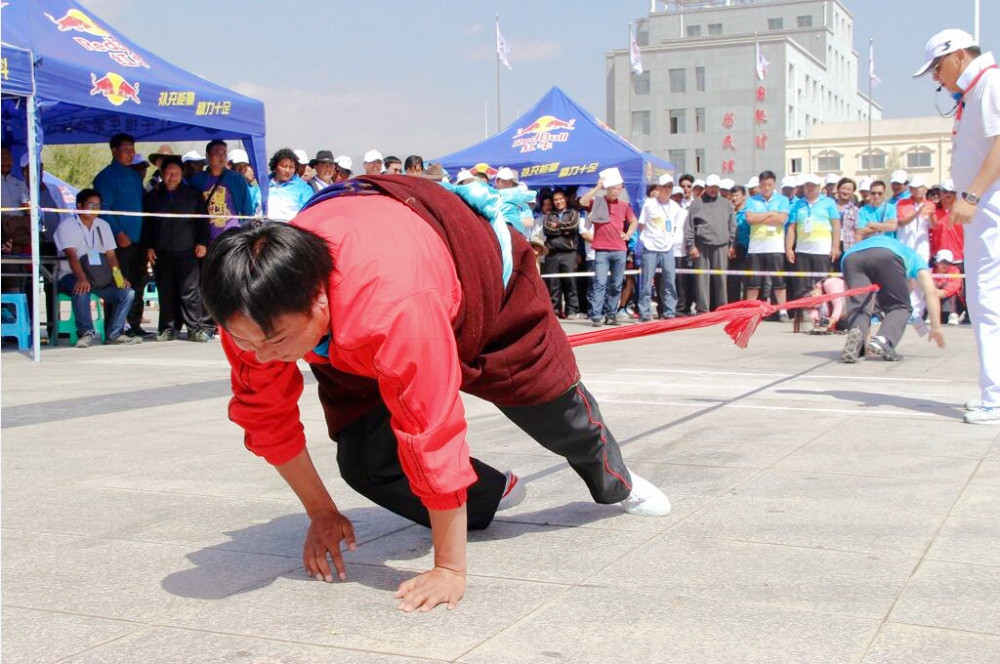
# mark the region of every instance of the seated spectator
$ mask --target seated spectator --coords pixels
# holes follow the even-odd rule
[[[204,317],[199,289],[200,281],[200,259],[205,256],[210,240],[210,225],[205,217],[154,217],[145,219],[143,243],[147,248],[147,260],[153,266],[160,308],[157,341],[170,341],[177,338],[182,325],[187,325],[188,340],[198,342],[209,342],[209,334],[204,329]],[[177,157],[166,157],[161,161],[162,183],[145,195],[144,210],[152,213],[206,215],[206,202],[198,188],[183,182],[183,165]]]
[[[832,332],[837,329],[843,319],[845,303],[845,299],[841,297],[823,304],[816,308],[808,311],[813,324],[813,332],[819,334]],[[844,293],[846,287],[843,277],[829,277],[816,283],[809,294],[811,296],[818,296],[824,294]]]
[[[30,252],[31,241],[30,218],[27,211],[0,213],[2,221],[2,239],[5,253],[25,253]],[[16,177],[14,173],[12,152],[5,144],[0,149],[2,156],[2,203],[3,207],[24,207],[29,198],[28,189],[24,181]]]
[[[100,296],[111,311],[105,325],[107,344],[135,344],[143,342],[141,337],[123,334],[125,320],[135,296],[128,281],[122,277],[115,251],[116,241],[109,225],[88,210],[101,210],[101,198],[95,189],[82,189],[77,196],[78,215],[60,224],[54,236],[56,247],[65,259],[59,262],[57,275],[59,292],[70,295],[78,333],[77,348],[88,348],[97,338],[91,314],[90,297],[92,293]]]
[[[387,174],[402,174],[403,170],[403,166],[401,160],[397,157],[393,156],[385,157],[384,164],[384,172]]]
[[[269,179],[269,185],[268,218],[276,221],[288,221],[292,219],[312,196],[314,192],[311,187],[300,179],[296,173],[297,161],[294,152],[287,148],[282,148],[275,153],[270,160],[269,167],[272,172]]]
[[[424,172],[424,162],[421,156],[415,155],[409,155],[404,162],[404,173],[408,175],[418,175]]]
[[[556,191],[551,198],[553,208],[542,220],[544,243],[547,250],[542,270],[542,274],[569,274],[576,270],[578,259],[579,226],[580,216],[578,212],[568,207],[566,195],[561,191]],[[580,313],[580,309],[575,279],[571,277],[546,279],[553,310],[561,318],[575,317]]]
[[[948,325],[958,325],[962,284],[962,279],[938,275],[961,275],[960,269],[953,264],[954,259],[952,252],[946,249],[941,249],[934,257],[933,277],[938,296],[941,301],[941,313]]]

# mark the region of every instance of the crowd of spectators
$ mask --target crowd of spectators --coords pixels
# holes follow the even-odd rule
[[[554,313],[561,318],[588,320],[595,326],[695,315],[741,299],[765,299],[778,305],[777,321],[790,320],[782,305],[786,300],[815,293],[843,291],[843,280],[824,274],[838,272],[840,255],[858,241],[877,233],[893,234],[935,267],[948,323],[957,324],[965,317],[962,281],[944,275],[962,272],[963,228],[948,221],[956,190],[949,180],[930,188],[923,179],[897,170],[886,182],[829,175],[778,176],[766,170],[742,185],[714,174],[701,178],[663,174],[647,188],[645,201],[628,201],[625,182],[617,167],[601,171],[595,187],[545,187],[535,192],[534,213],[511,226],[535,247]],[[59,291],[72,297],[81,347],[94,343],[88,293],[99,293],[109,309],[109,341],[212,341],[217,331],[214,322],[203,312],[199,292],[201,260],[217,236],[256,217],[281,222],[290,221],[316,192],[355,175],[352,158],[320,149],[312,159],[303,150],[279,149],[270,157],[266,184],[258,181],[247,152],[216,139],[206,144],[204,157],[194,149],[179,157],[165,144],[147,158],[136,153],[134,137],[119,133],[110,139],[111,160],[78,202],[71,240],[56,233],[68,216],[46,212],[42,226],[43,249],[63,257],[56,280]],[[372,149],[362,156],[360,174],[403,174],[463,184],[478,180],[500,189],[525,188],[515,169],[479,164],[459,171],[454,178],[415,154],[402,159]],[[30,225],[25,213],[3,213],[4,252],[30,252]],[[27,160],[21,162],[23,179],[15,178],[9,149],[3,148],[3,201],[27,202]],[[90,261],[121,272],[120,294],[89,278]],[[143,328],[147,281],[153,278],[160,310],[155,332]],[[818,328],[834,330],[843,307],[839,302],[825,310],[805,314]],[[924,316],[920,295],[913,295],[914,318]],[[781,272],[809,272],[812,276],[785,279]],[[43,207],[57,207],[43,186]],[[267,210],[262,207],[261,186],[268,187]],[[127,214],[90,215],[90,208]],[[78,244],[96,234],[101,241]]]

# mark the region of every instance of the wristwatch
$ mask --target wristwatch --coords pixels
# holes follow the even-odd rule
[[[961,196],[964,200],[973,205],[977,205],[980,201],[980,197],[974,193],[968,192],[962,192]]]

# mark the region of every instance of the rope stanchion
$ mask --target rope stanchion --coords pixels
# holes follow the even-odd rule
[[[764,318],[777,312],[779,307],[760,300],[744,300],[721,306],[715,311],[690,317],[646,322],[622,328],[616,328],[577,334],[568,337],[570,347],[576,347],[599,343],[642,337],[677,330],[702,328],[725,323],[724,330],[740,348],[746,348],[750,338]],[[847,290],[841,293],[826,294],[789,301],[781,305],[780,309],[786,310],[812,308],[827,302],[879,290],[879,286],[874,284],[869,286]]]

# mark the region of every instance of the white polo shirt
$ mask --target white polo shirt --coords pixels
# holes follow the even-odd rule
[[[90,229],[86,228],[78,216],[62,221],[57,228],[53,238],[55,244],[61,256],[65,256],[65,249],[71,248],[76,250],[77,256],[81,259],[90,252],[96,252],[102,255],[102,260],[107,260],[103,255],[108,251],[113,251],[117,247],[113,232],[107,222],[99,218],[94,219]],[[61,279],[64,275],[72,273],[68,260],[62,259],[58,263],[57,279]]]
[[[673,249],[675,238],[675,230],[681,216],[686,214],[678,204],[668,197],[667,203],[660,203],[656,196],[645,199],[638,221],[640,232],[639,238],[642,243],[643,249],[649,251],[669,252]]]
[[[987,52],[972,61],[957,81],[958,88],[965,89],[982,73],[975,85],[967,92],[961,120],[956,119],[955,133],[953,139],[952,174],[958,192],[967,191],[984,163],[992,143],[989,139],[1000,135],[1000,69],[987,69],[996,64],[992,53]],[[1000,208],[1000,184],[995,183],[988,191],[976,192],[984,201],[979,205],[985,205],[990,198],[993,207]]]

